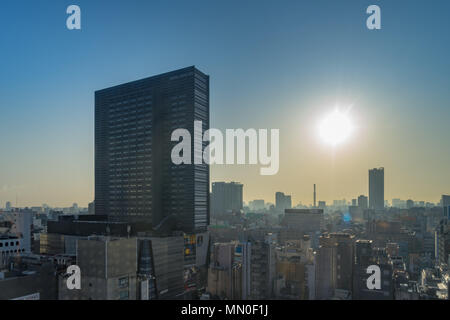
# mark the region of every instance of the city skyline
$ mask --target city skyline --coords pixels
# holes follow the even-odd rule
[[[162,307],[164,316],[172,318],[276,317],[285,315],[290,305],[294,311],[305,301],[450,300],[450,78],[448,1],[402,0],[334,0],[162,1],[79,0],[72,2],[5,0],[0,11],[0,36],[4,45],[0,53],[0,151],[0,300],[111,301],[128,300]]]
[[[8,2],[1,18],[1,36],[8,45],[0,54],[4,71],[0,77],[0,102],[3,122],[0,128],[2,156],[0,160],[0,204],[9,201],[22,207],[47,203],[53,206],[86,205],[94,199],[94,92],[100,89],[192,65],[211,75],[211,128],[280,128],[280,170],[276,176],[259,176],[257,166],[211,166],[211,181],[238,181],[244,185],[244,200],[264,199],[273,203],[277,190],[292,195],[293,203],[312,204],[312,185],[317,184],[317,201],[350,200],[368,192],[367,169],[385,167],[385,199],[401,198],[437,203],[442,194],[449,194],[450,133],[447,128],[450,109],[449,79],[445,75],[450,69],[447,57],[448,44],[442,41],[450,22],[444,17],[450,4],[440,3],[441,10],[430,10],[426,1],[408,2],[378,1],[383,9],[383,29],[378,32],[366,30],[364,10],[370,2],[350,1],[344,4],[324,1],[320,4],[309,2],[289,2],[282,6],[267,2],[259,3],[262,11],[272,15],[248,18],[255,9],[251,4],[240,4],[240,10],[232,10],[238,2],[214,4],[203,2],[192,4],[179,3],[176,13],[165,3],[138,3],[134,6],[99,1],[95,3],[78,2],[86,14],[81,32],[68,33],[61,22],[64,5],[45,2],[27,4],[28,11],[20,4]],[[337,106],[345,110],[352,105],[350,113],[356,132],[343,144],[333,148],[318,140],[317,124]],[[144,35],[158,26],[152,42],[142,41]],[[102,13],[108,4],[109,16]]]

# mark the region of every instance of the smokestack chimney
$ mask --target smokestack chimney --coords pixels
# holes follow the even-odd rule
[[[314,208],[316,208],[316,184],[314,184]]]

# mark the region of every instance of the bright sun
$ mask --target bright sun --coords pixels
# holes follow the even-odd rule
[[[340,110],[335,110],[334,112],[325,117],[325,118],[320,124],[319,129],[319,133],[322,140],[328,144],[335,146],[343,142],[348,139],[353,130],[353,127],[350,119],[347,114],[339,111]]]

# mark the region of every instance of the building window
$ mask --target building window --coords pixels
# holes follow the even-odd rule
[[[119,278],[118,281],[119,288],[123,288],[128,287],[129,283],[128,277],[123,277],[125,278]]]
[[[119,294],[119,299],[122,300],[128,300],[129,298],[129,292],[127,291],[120,291]]]

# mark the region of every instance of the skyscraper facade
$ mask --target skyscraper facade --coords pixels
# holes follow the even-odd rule
[[[171,133],[177,129],[187,129],[191,135],[191,150],[194,150],[194,121],[202,121],[202,131],[209,129],[209,77],[194,67],[190,67],[100,90],[95,93],[95,213],[99,215],[107,215],[110,220],[143,221],[152,224],[154,229],[168,221],[175,223],[177,229],[187,232],[205,230],[209,222],[209,166],[205,164],[174,164],[171,160],[171,150],[179,141],[171,141]],[[204,141],[201,146],[205,148],[208,142]]]
[[[358,207],[360,207],[362,209],[367,209],[368,207],[368,198],[366,196],[362,195],[360,195],[357,200]]]
[[[441,201],[443,209],[444,218],[448,220],[450,220],[450,195],[442,195]]]
[[[276,192],[275,196],[276,210],[280,212],[284,212],[285,209],[291,209],[292,207],[292,202],[291,197],[290,195],[286,195],[282,192]]]
[[[327,236],[320,236],[320,243],[316,258],[315,272],[316,276],[315,281],[315,290],[316,294],[315,299],[320,300],[331,299],[333,296],[335,288],[336,290],[337,273],[336,275],[337,265],[337,252],[338,244],[334,240]]]
[[[223,214],[232,211],[240,211],[243,207],[243,185],[239,183],[235,182],[214,182],[212,185],[212,208],[213,214]]]
[[[382,210],[384,207],[384,168],[375,168],[370,170],[369,171],[369,208],[371,209]]]

